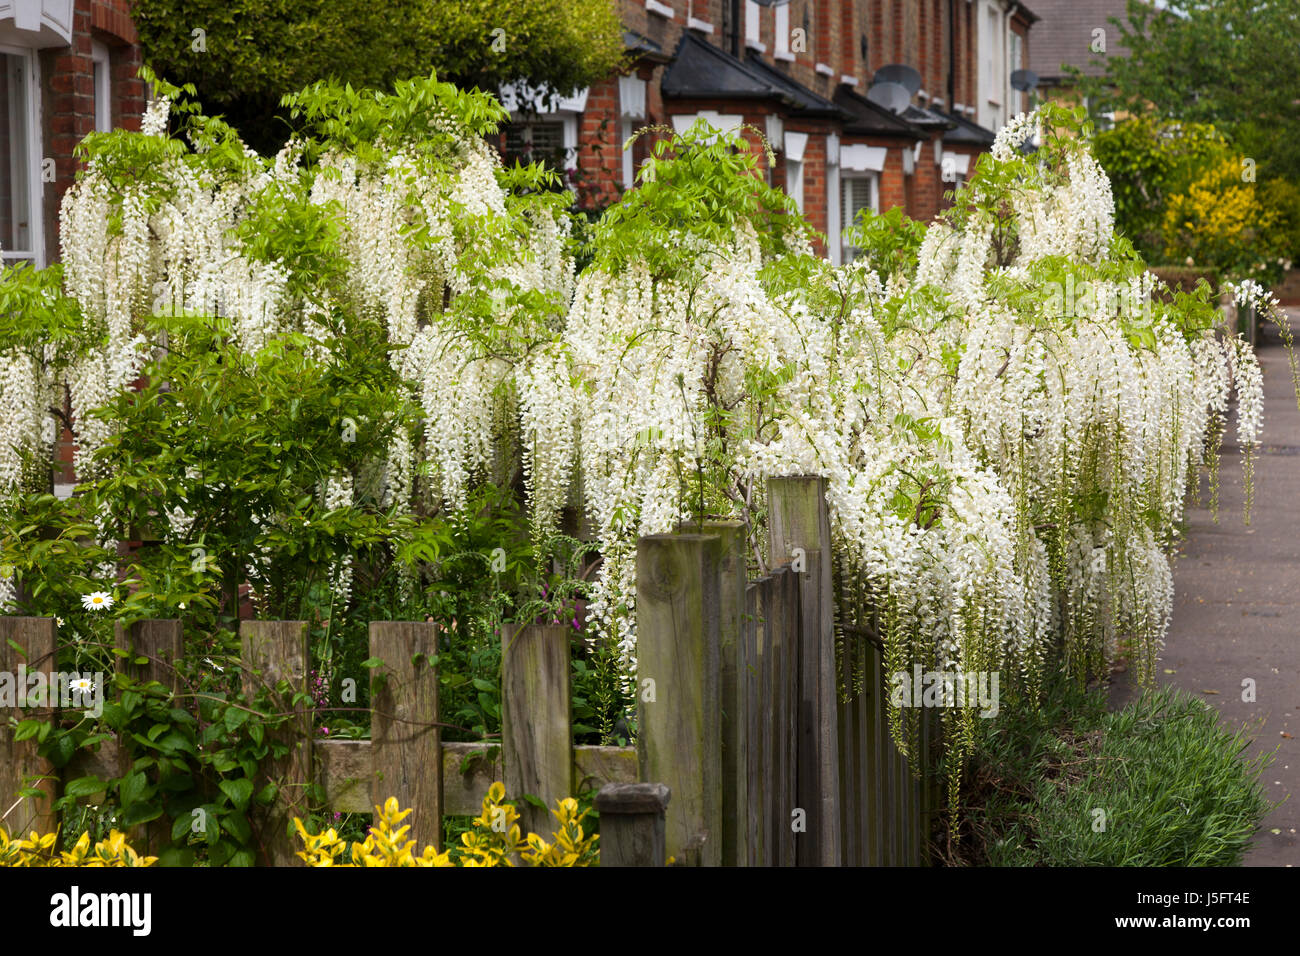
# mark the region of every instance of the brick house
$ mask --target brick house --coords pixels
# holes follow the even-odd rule
[[[1102,75],[1104,70],[1100,62],[1109,56],[1126,55],[1126,49],[1119,45],[1120,29],[1110,22],[1111,17],[1127,23],[1126,0],[1035,0],[1035,11],[1041,18],[1040,30],[1036,32],[1034,50],[1029,65],[1039,76],[1039,88],[1045,97],[1065,99],[1072,98],[1074,81],[1065,71],[1066,66],[1078,68],[1084,76],[1094,77]]]
[[[630,70],[552,104],[504,89],[503,101],[514,116],[501,141],[508,158],[558,153],[583,206],[601,209],[631,185],[651,143],[640,138],[628,152],[620,148],[636,129],[651,125],[687,129],[698,117],[725,131],[741,127],[771,184],[786,189],[827,242],[823,252],[837,262],[853,255],[842,234],[860,210],[902,206],[911,217],[927,220],[945,207],[944,192],[969,174],[973,157],[992,145],[995,130],[1028,105],[1025,95],[1011,88],[1010,73],[1028,65],[1028,35],[1038,17],[1018,0],[677,0],[622,0],[625,44],[634,62]],[[777,155],[775,164],[768,168],[755,130],[761,130]],[[901,78],[904,92],[881,85]]]
[[[127,0],[0,0],[0,243],[4,263],[25,260],[41,266],[58,259],[58,209],[63,194],[75,179],[74,147],[88,133],[120,126],[137,128],[145,103],[144,85],[135,75],[142,59]]]

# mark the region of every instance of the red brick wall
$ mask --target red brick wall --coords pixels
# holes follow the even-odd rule
[[[47,183],[44,191],[46,247],[47,261],[58,260],[58,208],[63,195],[75,180],[76,168],[74,148],[95,126],[95,108],[92,53],[92,40],[103,42],[110,52],[112,98],[111,117],[114,127],[139,129],[139,118],[145,107],[145,86],[135,75],[142,61],[137,34],[131,21],[128,0],[75,0],[73,34],[70,46],[41,51],[44,156],[54,162],[54,183]]]
[[[921,73],[923,89],[950,111],[955,102],[974,106],[977,63],[971,4],[958,0],[951,25],[948,0],[790,0],[789,23],[791,30],[808,28],[806,50],[791,50],[792,61],[775,60],[775,16],[769,7],[760,7],[761,41],[766,47],[765,61],[823,97],[831,98],[843,75],[859,78],[858,92],[865,92],[872,73],[890,62],[911,65]],[[616,78],[590,88],[586,111],[580,120],[579,184],[591,184],[579,201],[589,208],[607,205],[622,190],[621,121]],[[623,0],[624,27],[657,43],[667,57],[674,53],[689,16],[713,25],[713,32],[696,35],[731,53],[733,35],[738,35],[740,57],[745,58],[745,3],[740,2],[740,22],[732,24],[730,0],[661,0],[674,11],[671,18],[646,11],[645,0]],[[927,221],[944,207],[943,193],[953,185],[942,182],[932,140],[925,142],[910,178],[903,175],[902,140],[864,141],[890,149],[886,166],[879,179],[882,209],[901,203],[912,217]],[[744,116],[745,122],[761,129],[774,104],[692,101],[664,102],[659,91],[665,65],[643,58],[636,70],[647,81],[646,124],[671,126],[671,115],[710,110]],[[819,232],[827,229],[827,204],[840,198],[827,196],[825,134],[838,131],[834,124],[786,119],[787,129],[810,133],[804,161],[804,213]],[[772,184],[784,185],[785,173],[779,142],[777,167],[769,172],[754,133],[745,134]],[[956,44],[955,96],[949,93],[950,30],[955,26]],[[656,137],[638,139],[633,160],[639,166]],[[864,62],[860,45],[863,33],[868,37],[868,52]],[[831,68],[831,77],[815,71],[819,62]],[[842,137],[846,143],[864,142],[858,138]]]

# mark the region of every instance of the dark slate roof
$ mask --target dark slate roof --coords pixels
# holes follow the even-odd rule
[[[848,84],[840,84],[834,94],[834,103],[853,117],[845,123],[844,132],[848,135],[891,136],[916,140],[927,139],[929,135],[918,126],[859,95]]]
[[[630,30],[623,30],[623,47],[630,53],[636,53],[637,57],[658,62],[668,62],[668,56],[661,47],[647,36],[643,36]]]
[[[797,105],[794,97],[748,65],[688,32],[683,34],[670,64],[665,71],[660,85],[664,97],[735,99],[769,99],[782,101],[791,106]]]
[[[657,53],[662,54],[662,47],[656,42],[638,33],[631,31],[623,31],[623,41],[626,49],[634,52],[645,53]]]
[[[853,116],[837,105],[791,79],[775,68],[767,64],[751,51],[746,59],[746,65],[761,76],[771,85],[797,104],[790,109],[789,114],[796,117],[822,117],[847,121]]]
[[[1119,44],[1120,31],[1108,21],[1112,17],[1127,23],[1126,0],[1033,0],[1040,21],[1032,29],[1028,45],[1029,61],[1025,65],[1037,73],[1043,85],[1056,85],[1064,77],[1063,64],[1079,67],[1085,76],[1098,76],[1104,72],[1102,67],[1092,65],[1093,58],[1103,62],[1108,56],[1128,56],[1128,49]],[[1098,28],[1106,30],[1106,54],[1092,54],[1091,49],[1093,31]]]
[[[995,133],[959,115],[944,113],[943,115],[956,124],[955,128],[945,133],[942,140],[946,143],[965,144],[976,145],[986,147],[992,145],[996,138]]]
[[[907,121],[923,129],[952,129],[955,121],[938,111],[921,107],[910,103],[907,108],[901,115]]]

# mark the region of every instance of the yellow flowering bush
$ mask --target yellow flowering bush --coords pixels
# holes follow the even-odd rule
[[[0,867],[149,867],[157,861],[157,857],[140,855],[127,843],[125,834],[113,829],[109,836],[91,847],[89,833],[84,831],[71,851],[56,852],[57,832],[41,835],[33,831],[27,839],[12,840],[4,829],[0,827]]]
[[[1255,260],[1273,255],[1274,234],[1278,213],[1263,202],[1261,191],[1253,181],[1243,181],[1241,164],[1234,158],[1227,158],[1213,165],[1182,194],[1171,197],[1166,208],[1162,230],[1166,254],[1173,262],[1189,258],[1198,264],[1212,264],[1230,271],[1245,271]]]
[[[348,845],[332,828],[319,835],[309,834],[299,818],[293,820],[306,849],[296,854],[310,866],[391,867],[480,867],[513,866],[516,855],[527,865],[545,867],[593,866],[598,861],[597,834],[587,835],[582,823],[589,811],[579,811],[578,801],[570,797],[559,801],[553,813],[558,824],[550,842],[534,832],[523,836],[515,807],[505,803],[504,784],[494,781],[483,801],[481,814],[473,820],[472,828],[461,836],[463,847],[457,855],[427,845],[419,856],[414,855],[415,842],[403,840],[410,828],[399,824],[413,811],[400,809],[397,799],[390,797],[382,807],[375,807],[377,820],[364,842]]]

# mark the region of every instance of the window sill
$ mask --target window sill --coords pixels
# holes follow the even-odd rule
[[[786,62],[796,62],[796,56],[790,52],[777,50],[773,54],[773,58],[776,60]]]
[[[745,45],[747,49],[755,50],[761,54],[766,52],[766,45],[759,41],[746,38]]]
[[[670,21],[674,20],[675,14],[673,8],[656,0],[645,0],[645,9],[650,13],[658,15]]]
[[[829,76],[833,76],[834,74],[833,69],[828,65],[821,63],[817,63],[815,66],[815,72],[822,75]]]
[[[711,36],[714,32],[714,27],[712,24],[694,17],[689,17],[687,23],[688,28]]]

